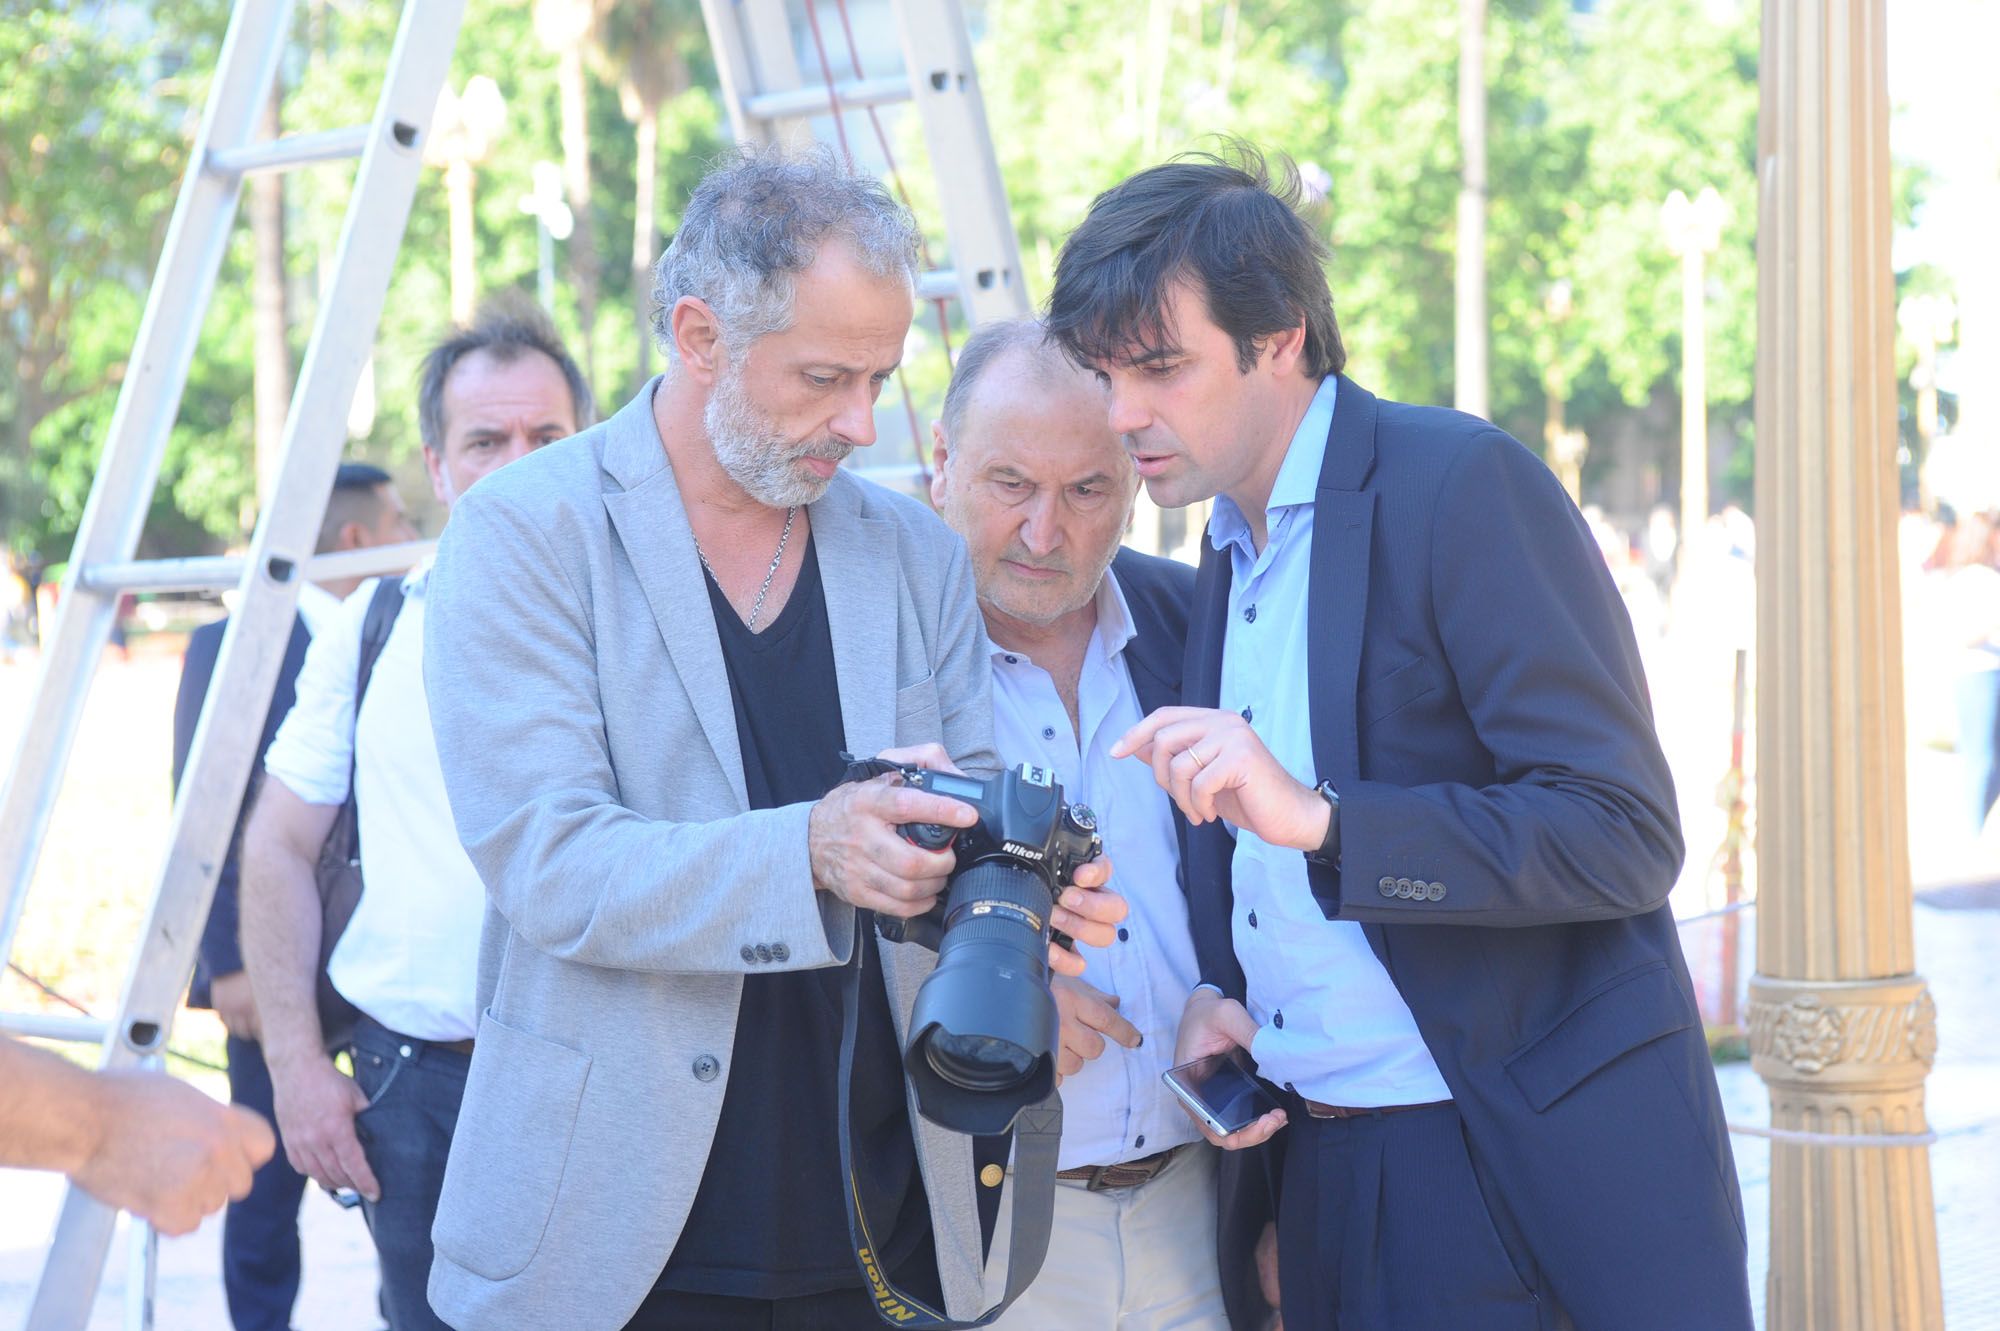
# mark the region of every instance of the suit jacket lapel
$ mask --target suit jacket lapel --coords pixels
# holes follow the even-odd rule
[[[1374,492],[1359,489],[1373,463],[1377,399],[1350,381],[1341,378],[1315,501],[1308,614],[1311,729],[1315,762],[1319,775],[1341,788],[1360,780],[1357,704],[1375,500]]]
[[[605,508],[632,565],[675,670],[741,809],[749,808],[732,698],[707,589],[684,506],[651,410],[656,379],[609,421],[604,460],[605,470],[624,488],[604,495]]]
[[[894,645],[898,620],[896,578],[881,574],[883,567],[894,568],[895,531],[892,522],[862,516],[857,482],[845,472],[838,472],[826,494],[810,508],[814,544],[819,557],[845,735],[850,752],[865,758],[896,743],[895,695],[899,683]]]

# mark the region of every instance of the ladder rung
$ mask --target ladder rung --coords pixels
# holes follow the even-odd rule
[[[368,124],[348,128],[284,136],[236,148],[210,152],[208,164],[210,169],[219,173],[247,175],[287,170],[300,165],[359,157],[366,147],[373,129]]]
[[[100,564],[79,569],[77,586],[80,591],[103,594],[144,591],[150,592],[220,590],[236,587],[242,579],[243,559],[235,556],[210,556]],[[306,562],[305,575],[308,580],[330,580],[407,571],[434,549],[434,542],[421,541],[318,555]]]
[[[829,90],[822,84],[750,96],[746,102],[747,113],[751,118],[767,120],[823,114],[829,109]],[[832,100],[844,108],[862,108],[910,100],[912,93],[907,80],[900,77],[843,81],[832,87]]]
[[[102,1043],[109,1030],[109,1022],[96,1018],[35,1013],[7,1013],[0,1013],[0,1031],[28,1038],[59,1040],[82,1044]]]
[[[958,276],[954,269],[941,269],[920,274],[917,285],[917,292],[920,299],[929,300],[955,298],[960,294]]]

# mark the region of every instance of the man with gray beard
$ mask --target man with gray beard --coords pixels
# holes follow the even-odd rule
[[[913,845],[899,824],[971,825],[971,807],[882,778],[843,785],[842,750],[934,766],[997,767],[984,636],[965,546],[925,507],[841,472],[840,460],[875,439],[875,399],[900,359],[914,307],[915,228],[878,182],[773,149],[733,158],[702,181],[657,272],[655,333],[670,367],[612,419],[489,480],[457,508],[433,572],[426,677],[456,828],[489,893],[479,983],[483,1011],[434,1235],[431,1303],[459,1328],[867,1327],[887,1296],[865,1287],[848,1234],[836,1123],[843,965],[861,966],[851,1114],[870,1270],[955,1318],[980,1310],[983,1245],[970,1140],[919,1118],[899,1057],[911,1005],[934,954],[878,940],[864,912],[908,918],[928,911],[955,865],[952,854]],[[1049,922],[1082,942],[1106,947],[1124,910],[1101,860],[1082,867]],[[1051,948],[1054,969],[1080,973],[1076,954]]]

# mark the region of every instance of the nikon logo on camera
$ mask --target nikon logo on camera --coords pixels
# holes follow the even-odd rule
[[[1019,842],[1009,840],[1002,845],[1004,851],[1017,857],[1035,862],[1041,862],[1047,858],[1045,851],[1040,848],[1029,846]]]

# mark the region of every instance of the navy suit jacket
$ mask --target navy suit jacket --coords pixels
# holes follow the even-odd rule
[[[244,969],[238,940],[241,820],[262,771],[263,757],[295,700],[295,684],[311,638],[302,620],[295,618],[259,743],[258,755],[217,885],[200,945],[188,1004],[195,1007],[209,1006],[212,980]],[[175,705],[172,775],[176,791],[182,778],[200,713],[211,681],[227,622],[227,618],[199,627],[189,637]]]
[[[1545,465],[1504,432],[1464,414],[1383,401],[1342,377],[1316,497],[1308,613],[1311,726],[1316,767],[1340,792],[1341,867],[1310,870],[1311,889],[1326,918],[1358,922],[1404,1000],[1459,1107],[1475,1158],[1497,1186],[1494,1209],[1514,1224],[1555,1294],[1579,1324],[1631,1331],[1750,1327],[1742,1205],[1713,1072],[1667,897],[1684,856],[1672,779],[1655,734],[1641,660],[1623,604],[1580,516]],[[1231,945],[1230,834],[1216,822],[1190,829],[1187,873],[1203,979],[1240,998],[1245,982]],[[1205,543],[1184,680],[1189,705],[1218,705],[1230,561]]]

